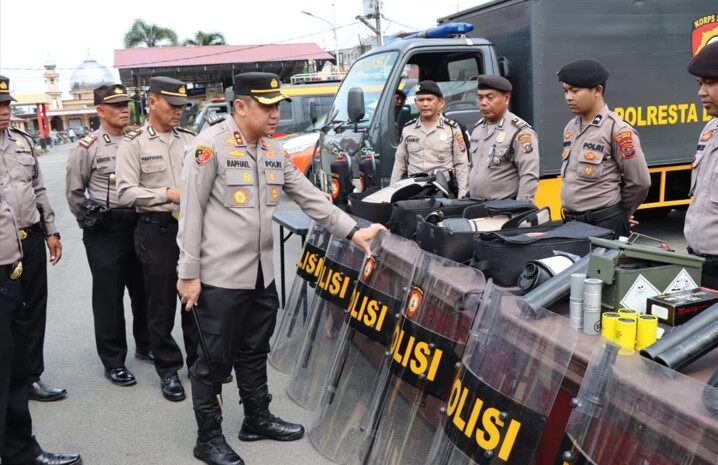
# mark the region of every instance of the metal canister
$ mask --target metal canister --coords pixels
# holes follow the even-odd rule
[[[639,315],[637,321],[636,349],[641,350],[655,343],[657,339],[658,321],[657,317],[653,315]]]
[[[636,320],[629,318],[622,318],[624,317],[618,319],[616,326],[616,342],[620,345],[622,349],[621,353],[629,353],[634,351],[636,340],[637,325]]]
[[[574,300],[572,297],[569,302],[570,302],[569,313],[569,323],[570,327],[577,330],[581,330],[583,327],[583,321],[584,317],[583,312],[583,305],[581,300]]]
[[[584,309],[589,309],[591,310],[596,309],[600,311],[601,305],[601,296],[603,280],[594,278],[584,278],[583,301]]]
[[[601,330],[601,317],[600,308],[595,310],[584,308],[583,319],[583,330],[584,334],[591,335],[599,335]]]
[[[617,342],[616,332],[617,320],[621,317],[618,313],[614,312],[606,312],[602,314],[601,331],[602,336],[611,341]]]
[[[637,311],[633,309],[629,308],[621,308],[617,310],[618,314],[625,318],[630,318],[634,320],[638,320],[637,319],[639,315]]]
[[[586,275],[582,273],[574,273],[570,275],[570,299],[581,302],[583,298],[584,280],[586,279]]]

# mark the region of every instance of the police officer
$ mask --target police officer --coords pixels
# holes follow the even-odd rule
[[[359,229],[355,221],[334,206],[310,183],[287,157],[280,143],[269,137],[275,130],[279,116],[279,102],[288,98],[281,92],[279,76],[271,73],[252,72],[236,75],[234,82],[235,98],[233,115],[211,125],[198,136],[187,153],[182,174],[182,206],[178,239],[180,250],[178,290],[187,309],[194,308],[206,340],[208,354],[202,353],[191,369],[193,404],[198,427],[198,437],[194,453],[196,458],[213,465],[242,464],[242,460],[225,441],[221,428],[221,409],[216,399],[220,383],[234,368],[245,415],[239,435],[240,440],[251,441],[265,438],[286,441],[302,438],[304,431],[303,426],[283,421],[269,412],[271,397],[268,391],[266,365],[270,337],[274,329],[278,304],[273,268],[272,217],[282,191],[286,192],[308,215],[338,236],[350,238],[367,252],[369,243],[381,226]]]
[[[712,43],[704,47],[688,64],[688,72],[698,78],[699,88],[698,95],[706,112],[713,117],[706,125],[700,134],[694,159],[690,193],[692,200],[685,217],[684,234],[687,240],[689,253],[704,257],[705,261],[702,273],[702,285],[718,289],[718,237],[716,233],[718,225],[718,180],[715,173],[718,168],[718,69],[718,43]]]
[[[434,81],[426,80],[417,84],[415,103],[420,112],[420,117],[409,121],[403,128],[397,149],[391,179],[393,183],[408,175],[428,173],[436,169],[453,173],[458,187],[458,197],[464,197],[468,191],[468,159],[465,141],[460,126],[455,122],[445,117],[441,112],[444,105],[443,93]]]
[[[28,391],[27,387],[31,367],[28,363],[28,319],[23,307],[23,298],[21,290],[23,244],[18,236],[18,227],[12,210],[6,199],[6,178],[1,178],[0,183],[0,463],[9,465],[42,464],[67,465],[81,463],[81,456],[74,454],[56,454],[44,452],[39,445],[32,434],[31,417],[28,406]],[[9,80],[0,75],[0,128],[5,134],[10,118],[10,101],[14,100],[9,94]],[[17,132],[15,137],[22,137]]]
[[[605,90],[609,72],[598,62],[591,59],[583,59],[567,64],[558,71],[558,79],[562,84],[568,108],[577,116],[569,121],[564,130],[561,174],[563,178],[561,193],[564,217],[567,221],[576,220],[613,230],[617,236],[629,235],[629,220],[637,208],[646,198],[651,182],[646,162],[637,133],[634,129],[608,108],[604,101]]]
[[[472,167],[469,179],[469,192],[472,197],[490,200],[510,198],[527,201],[533,201],[539,179],[539,149],[537,135],[529,124],[508,110],[513,88],[510,82],[504,77],[493,75],[479,75],[478,80],[478,101],[483,118],[479,120],[475,126],[470,138]]]
[[[127,350],[123,301],[125,286],[130,296],[133,315],[133,330],[136,346],[136,357],[147,360],[150,355],[146,308],[147,302],[140,263],[134,248],[134,232],[137,221],[137,214],[133,208],[118,207],[115,170],[117,148],[130,117],[128,105],[129,97],[123,84],[101,85],[94,90],[94,100],[101,123],[100,128],[82,139],[69,155],[66,176],[66,196],[71,211],[77,218],[83,230],[83,238],[90,268],[93,276],[92,303],[97,351],[105,368],[105,375],[112,383],[123,386],[136,384],[135,376],[124,366]],[[101,214],[103,218],[94,227],[88,219],[97,221],[97,210],[93,213],[88,207],[88,201],[93,206],[104,206],[110,210]]]
[[[176,267],[179,254],[176,242],[177,222],[173,213],[180,205],[180,193],[179,184],[184,153],[194,137],[192,132],[177,127],[184,107],[188,102],[185,83],[166,77],[154,77],[150,79],[148,100],[149,114],[144,126],[128,134],[119,145],[117,156],[117,188],[120,205],[135,207],[139,215],[135,236],[135,249],[140,259],[148,297],[147,310],[151,349],[155,357],[155,367],[161,379],[161,389],[165,398],[172,401],[183,401],[186,396],[177,372],[183,365],[182,353],[171,334],[174,324],[177,301],[175,286],[177,275]],[[182,326],[188,367],[197,357],[198,334],[190,315],[182,311]]]
[[[39,379],[44,370],[44,359],[43,354],[47,313],[47,259],[46,244],[50,252],[50,262],[54,265],[58,263],[62,255],[62,248],[59,235],[54,222],[54,213],[49,203],[38,161],[34,152],[32,137],[20,130],[9,127],[9,104],[11,100],[8,77],[0,76],[0,102],[7,119],[0,123],[0,177],[8,204],[12,207],[17,221],[19,237],[22,241],[25,271],[20,279],[29,323],[28,327],[30,376],[29,395],[31,399],[42,401],[55,401],[66,397],[66,390],[48,386]]]

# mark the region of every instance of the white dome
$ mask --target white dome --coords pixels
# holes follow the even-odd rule
[[[104,84],[110,84],[114,81],[113,76],[109,69],[103,65],[92,59],[88,59],[84,61],[72,72],[70,81],[72,90],[83,88],[94,88]]]

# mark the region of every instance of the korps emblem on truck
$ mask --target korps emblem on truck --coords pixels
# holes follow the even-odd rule
[[[692,52],[694,56],[704,47],[710,43],[718,41],[718,14],[711,14],[695,19],[693,23],[692,44]]]

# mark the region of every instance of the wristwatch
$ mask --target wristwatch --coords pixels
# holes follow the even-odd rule
[[[353,237],[356,232],[360,229],[358,226],[359,225],[355,225],[345,238],[348,240],[352,240]]]
[[[56,233],[49,234],[48,237],[53,236],[59,239],[61,239],[61,236],[59,232],[54,232]]]

